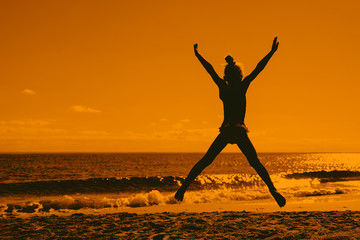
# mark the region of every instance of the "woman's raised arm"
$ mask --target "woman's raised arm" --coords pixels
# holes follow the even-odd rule
[[[248,84],[255,79],[258,74],[264,69],[268,62],[276,51],[277,51],[279,44],[278,40],[277,42],[277,37],[275,37],[273,41],[272,48],[270,52],[259,62],[254,70],[248,76],[244,78],[243,82],[247,82]]]
[[[218,75],[215,71],[212,65],[203,58],[199,53],[197,49],[198,49],[198,44],[194,44],[194,51],[196,56],[199,60],[200,62],[206,70],[210,75],[216,84],[220,87],[220,86],[223,82],[223,81]]]

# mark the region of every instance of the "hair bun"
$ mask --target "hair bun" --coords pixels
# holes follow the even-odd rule
[[[234,65],[235,64],[234,60],[232,56],[229,55],[225,57],[225,59],[229,66],[230,65]]]

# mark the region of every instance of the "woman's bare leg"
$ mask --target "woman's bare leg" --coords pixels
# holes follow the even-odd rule
[[[267,171],[263,165],[261,163],[258,158],[256,151],[247,134],[245,133],[244,133],[239,141],[238,146],[241,150],[247,159],[250,164],[256,171],[261,178],[265,183],[269,189],[270,192],[277,202],[280,207],[283,207],[286,203],[286,201],[284,197],[279,193],[277,191],[271,180],[269,175]]]
[[[197,162],[191,170],[181,187],[178,190],[175,195],[175,198],[180,201],[182,201],[185,193],[187,189],[193,180],[208,166],[213,162],[216,157],[224,148],[227,144],[227,142],[222,134],[220,133],[216,139],[214,141],[210,147],[207,152],[201,160]]]

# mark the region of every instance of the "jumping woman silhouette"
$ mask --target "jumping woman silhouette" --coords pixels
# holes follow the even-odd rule
[[[277,41],[277,37],[274,37],[271,51],[261,60],[251,74],[243,79],[243,74],[241,69],[230,55],[225,58],[227,65],[224,72],[224,79],[219,77],[210,63],[205,60],[198,52],[198,45],[194,44],[194,51],[196,56],[217,85],[219,87],[220,97],[223,103],[224,113],[224,120],[220,128],[220,133],[214,141],[202,159],[196,163],[183,183],[176,193],[175,198],[180,201],[182,201],[185,193],[192,181],[208,166],[213,162],[216,157],[224,148],[228,143],[233,144],[237,144],[240,149],[246,157],[248,161],[266,184],[270,192],[280,207],[283,207],[286,203],[285,198],[278,192],[273,184],[267,171],[259,160],[256,152],[247,134],[248,130],[244,123],[246,108],[246,93],[250,84],[265,67],[269,60],[277,50],[279,45]]]

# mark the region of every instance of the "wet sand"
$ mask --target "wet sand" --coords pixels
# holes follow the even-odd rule
[[[151,214],[119,213],[97,215],[87,214],[73,214],[69,216],[59,216],[55,215],[45,216],[35,216],[28,218],[10,217],[0,218],[0,224],[1,230],[0,239],[59,239],[63,238],[80,239],[357,239],[360,235],[360,211],[336,211],[324,212],[320,211],[288,212],[269,212],[263,213],[226,211],[224,212],[205,212],[197,213],[191,212],[171,213],[167,212]]]

